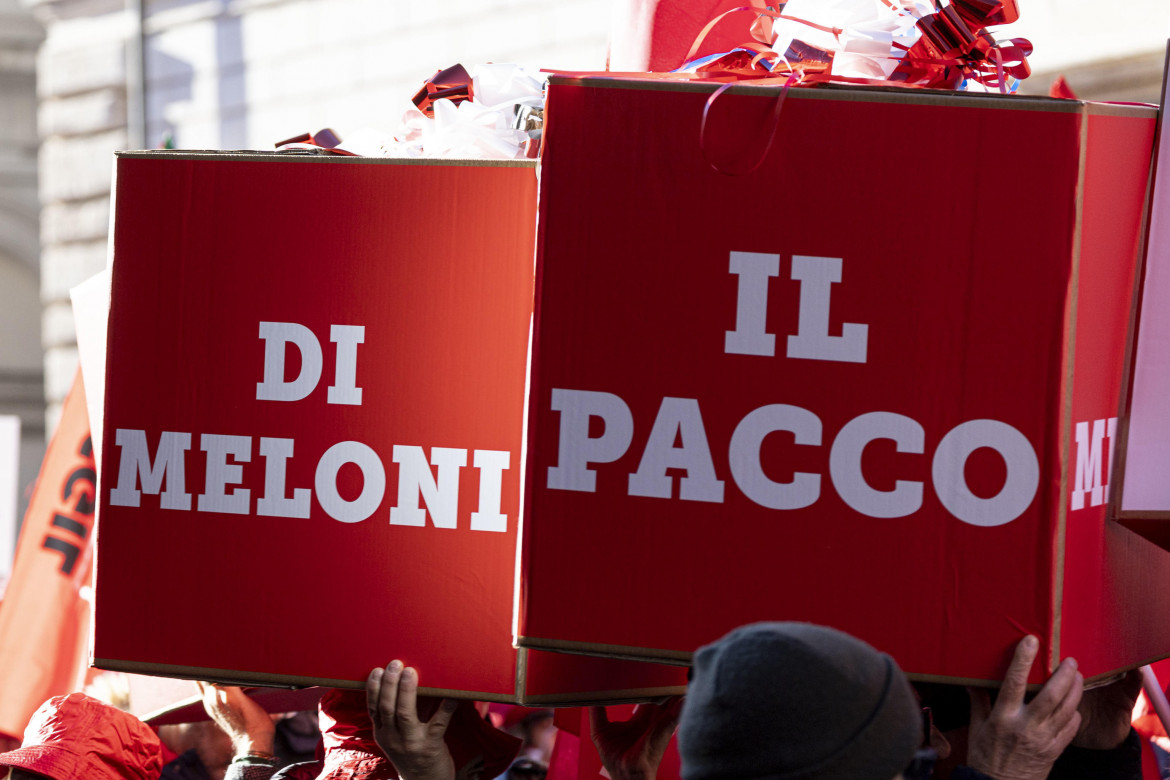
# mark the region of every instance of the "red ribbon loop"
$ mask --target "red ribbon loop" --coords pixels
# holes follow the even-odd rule
[[[448,99],[457,104],[465,100],[471,99],[473,95],[472,80],[465,68],[459,63],[445,69],[437,71],[419,90],[412,99],[415,106],[429,117],[434,117],[433,103],[440,99]]]
[[[842,30],[784,14],[765,5],[766,0],[749,0],[750,4],[724,12],[710,21],[696,39],[681,70],[691,67],[702,77],[729,77],[739,79],[755,79],[791,73],[797,86],[827,82],[889,84],[920,87],[958,89],[966,78],[1007,93],[1012,78],[1021,80],[1031,74],[1027,59],[1033,49],[1026,39],[1011,39],[1000,45],[987,30],[988,26],[1015,22],[1019,16],[1017,0],[955,0],[918,19],[916,24],[922,35],[909,49],[899,58],[893,49],[888,57],[899,61],[889,79],[862,79],[831,74],[833,52],[820,49],[797,40],[784,52],[775,51],[773,26],[776,19],[791,21],[840,37]],[[732,51],[700,64],[691,63],[712,28],[728,16],[738,12],[754,12],[756,16],[749,29],[751,40]],[[899,10],[888,0],[884,0],[889,8]]]

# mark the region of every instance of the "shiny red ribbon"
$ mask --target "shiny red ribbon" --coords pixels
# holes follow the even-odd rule
[[[465,68],[460,63],[436,72],[419,90],[412,99],[415,106],[429,117],[433,117],[433,103],[440,99],[448,99],[457,104],[473,97],[472,80]]]
[[[1031,73],[1026,57],[1033,51],[1030,42],[1025,39],[1012,39],[1001,45],[985,28],[990,25],[1014,22],[1019,18],[1016,0],[952,0],[951,4],[920,19],[916,24],[922,32],[921,38],[908,52],[890,79],[911,86],[957,89],[964,79],[972,79],[988,87],[1007,92],[1009,77],[1024,79]]]
[[[889,79],[868,79],[829,75],[833,54],[804,44],[795,45],[782,54],[771,49],[774,19],[794,21],[839,36],[843,31],[782,14],[764,5],[767,0],[750,0],[750,4],[723,13],[711,20],[700,33],[687,56],[687,62],[692,60],[712,28],[731,13],[751,12],[758,14],[750,29],[751,39],[735,50],[696,69],[696,74],[705,77],[729,77],[739,79],[759,79],[787,73],[797,76],[794,86],[806,86],[826,82],[955,89],[967,78],[1006,93],[1009,78],[1025,79],[1031,72],[1027,60],[1032,51],[1031,43],[1021,37],[1000,43],[986,30],[987,26],[1015,22],[1020,17],[1016,0],[956,0],[917,21],[922,34],[918,42],[908,50]]]

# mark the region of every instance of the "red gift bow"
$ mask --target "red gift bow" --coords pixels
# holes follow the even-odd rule
[[[969,78],[991,88],[1007,92],[1007,77],[1026,78],[1031,73],[1026,57],[1032,52],[1031,42],[1023,38],[1011,39],[1000,45],[986,29],[988,25],[1015,22],[1019,17],[1015,0],[952,0],[952,4],[919,19],[917,25],[923,34],[917,43],[911,47],[890,79],[911,85],[957,89],[965,78]]]
[[[700,33],[685,60],[690,64],[711,29],[731,13],[749,11],[757,15],[750,28],[751,39],[735,50],[695,69],[704,76],[725,76],[742,79],[772,77],[782,72],[797,76],[795,85],[808,85],[829,81],[883,85],[957,89],[964,79],[972,79],[990,88],[1008,91],[1008,76],[1024,79],[1031,73],[1026,57],[1032,53],[1031,43],[1023,38],[1011,39],[1001,44],[986,30],[987,26],[1015,22],[1019,16],[1016,0],[955,0],[939,10],[918,19],[917,25],[923,33],[918,42],[908,50],[888,80],[834,76],[829,73],[833,54],[805,44],[797,44],[782,54],[772,49],[774,19],[793,21],[839,36],[843,31],[784,14],[765,5],[766,0],[749,0],[751,4],[724,12],[708,23]],[[896,8],[889,0],[883,0],[888,7]]]
[[[438,99],[449,99],[456,103],[473,98],[472,80],[465,68],[460,63],[436,72],[419,90],[412,99],[416,107],[429,117],[434,117],[433,104]]]

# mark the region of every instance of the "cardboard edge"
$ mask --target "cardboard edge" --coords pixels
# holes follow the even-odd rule
[[[1052,635],[1047,672],[1053,673],[1061,661],[1064,586],[1066,559],[1067,525],[1070,498],[1069,494],[1072,447],[1072,421],[1075,384],[1075,365],[1079,293],[1085,181],[1087,157],[1089,115],[1087,110],[1081,112],[1079,132],[1080,136],[1078,170],[1075,200],[1075,226],[1073,235],[1071,272],[1069,282],[1069,302],[1066,312],[1065,331],[1067,335],[1065,350],[1064,390],[1061,407],[1060,450],[1061,462],[1052,588],[1053,598]]]
[[[1140,510],[1120,511],[1120,509],[1114,519],[1124,526],[1130,521],[1143,521],[1147,520],[1162,521],[1170,521],[1170,511],[1146,511]]]
[[[291,153],[281,153],[272,151],[228,150],[223,151],[209,150],[129,150],[115,152],[116,159],[143,159],[247,161],[273,161],[299,163],[330,163],[441,167],[493,167],[536,168],[537,160],[450,158],[411,158],[369,157],[342,155]]]
[[[1086,690],[1112,682],[1131,671],[1170,658],[1170,653],[1164,653],[1121,667],[1087,677],[1084,682]]]
[[[1104,116],[1130,118],[1146,118],[1159,116],[1160,111],[1158,106],[1150,104],[1108,103],[1110,102],[1084,101],[1086,111],[1089,116]]]
[[[923,683],[942,684],[984,688],[999,688],[1003,683],[1003,679],[972,678],[943,675],[921,674],[906,673],[906,677],[912,682]],[[1030,691],[1037,691],[1043,688],[1042,684],[1029,684],[1026,688]]]
[[[291,688],[321,687],[359,690],[364,688],[366,682],[350,680],[264,673],[245,671],[140,662],[111,659],[94,659],[92,665],[103,670],[204,681],[230,685]],[[418,695],[477,700],[504,703],[516,703],[516,695],[456,690],[419,686]]]
[[[594,656],[642,662],[653,662],[676,666],[690,666],[693,653],[687,652],[594,643],[545,639],[521,636],[517,640],[520,647],[560,652],[570,654]]]
[[[1148,178],[1137,266],[1135,271],[1123,368],[1118,427],[1118,438],[1114,462],[1111,466],[1109,486],[1108,518],[1121,522],[1128,519],[1139,520],[1170,520],[1170,511],[1122,510],[1123,502],[1134,372],[1136,368],[1137,335],[1147,263],[1147,257],[1155,180],[1158,165],[1165,112],[1160,110],[1154,132],[1154,144]],[[1170,41],[1168,41],[1164,63],[1160,106],[1166,105],[1170,83]]]
[[[595,705],[609,705],[642,702],[670,696],[680,696],[686,693],[686,686],[669,686],[652,688],[608,691],[585,694],[578,693],[568,694],[549,694],[526,697],[519,703],[524,706],[539,705],[548,705],[564,707]]]
[[[515,690],[515,696],[517,700],[522,700],[526,691],[527,685],[527,674],[528,652],[527,648],[517,648],[516,655]]]
[[[894,103],[1076,114],[1082,114],[1087,110],[1093,113],[1120,116],[1147,116],[1158,110],[1151,106],[1101,103],[1029,95],[965,92],[904,87],[822,84],[814,87],[803,87],[790,90],[786,99],[832,100],[854,102]],[[710,93],[726,85],[725,81],[637,78],[635,73],[606,75],[598,73],[579,75],[554,75],[549,77],[549,85],[632,90]],[[745,81],[728,88],[728,92],[739,95],[775,96],[780,84],[765,86]]]
[[[913,683],[933,683],[993,689],[1000,689],[1005,682],[1001,679],[966,678],[941,675],[915,674],[906,674],[907,678]],[[1127,672],[1161,659],[1157,658],[1120,669],[1110,670],[1084,679],[1086,689],[1106,684],[1113,682]],[[1043,689],[1044,683],[1031,683],[1026,686],[1027,692],[1036,693]]]

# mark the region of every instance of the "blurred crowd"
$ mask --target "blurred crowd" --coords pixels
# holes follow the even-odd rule
[[[1141,779],[1143,742],[1130,725],[1143,680],[1138,670],[1088,690],[1074,659],[1064,659],[1038,691],[1027,684],[1040,644],[1034,636],[1022,638],[998,689],[971,688],[933,683],[911,684],[893,658],[838,630],[805,623],[758,623],[742,627],[695,653],[686,696],[639,704],[624,721],[600,705],[590,708],[590,737],[607,780],[655,780],[668,750],[676,750],[682,780],[859,778],[863,780],[1103,778]],[[317,712],[271,714],[239,688],[200,682],[206,721],[153,727],[126,712],[81,693],[51,698],[36,711],[19,746],[0,755],[8,780],[290,780],[582,780],[553,760],[557,735],[553,710],[419,696],[419,671],[396,660],[370,672],[364,690],[325,691]]]

